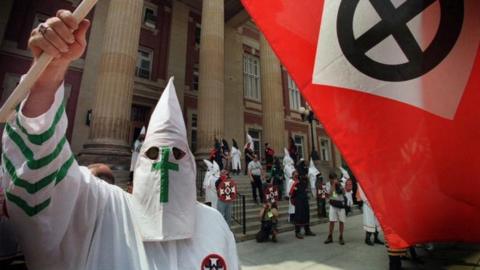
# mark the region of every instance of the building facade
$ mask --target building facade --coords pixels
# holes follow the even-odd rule
[[[148,120],[164,87],[170,76],[175,76],[175,85],[183,110],[191,149],[200,157],[205,156],[213,145],[214,138],[234,139],[243,147],[247,133],[253,137],[255,148],[262,156],[264,143],[268,141],[280,157],[289,137],[293,138],[302,157],[309,158],[312,146],[319,152],[320,164],[332,167],[341,166],[341,156],[318,120],[312,123],[313,127],[305,119],[302,108],[308,107],[295,84],[238,0],[101,0],[89,16],[92,22],[87,50],[84,56],[71,65],[65,80],[66,92],[65,102],[70,123],[67,135],[73,150],[84,163],[99,161],[117,165],[119,169],[126,168],[130,157],[130,146]],[[28,68],[32,61],[27,45],[31,29],[62,8],[73,10],[80,0],[2,0],[0,4],[0,63],[1,103],[5,100]]]

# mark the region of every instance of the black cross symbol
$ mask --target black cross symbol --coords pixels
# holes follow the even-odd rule
[[[217,260],[214,264],[212,261],[212,259],[209,259],[207,265],[204,265],[204,268],[210,270],[223,270],[224,268],[220,261],[221,260]]]
[[[408,0],[397,8],[388,0],[368,0],[382,20],[358,38],[353,37],[353,20],[357,6],[360,0],[342,0],[337,19],[337,33],[340,46],[345,56],[352,65],[364,74],[380,80],[391,81],[403,81],[420,77],[434,68],[447,56],[455,44],[462,28],[464,12],[463,0],[450,1],[446,0]],[[439,29],[432,42],[424,52],[406,24],[437,1],[440,2],[441,9]],[[409,61],[403,64],[395,65],[389,65],[377,62],[369,58],[366,53],[390,35],[394,38]]]

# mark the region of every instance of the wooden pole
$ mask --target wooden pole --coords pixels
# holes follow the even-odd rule
[[[20,104],[20,102],[28,96],[30,90],[40,76],[49,64],[53,59],[53,57],[43,52],[38,59],[31,67],[23,78],[23,79],[17,86],[0,109],[0,123],[5,123],[14,115],[16,107]],[[82,21],[96,4],[98,0],[83,0],[73,13],[73,15],[78,22]]]

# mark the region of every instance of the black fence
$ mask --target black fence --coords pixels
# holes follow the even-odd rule
[[[200,197],[204,195],[203,184],[204,179],[206,172],[207,171],[199,166],[197,168],[196,182],[197,196],[198,197]]]
[[[232,217],[234,221],[241,225],[242,225],[242,230],[243,234],[246,234],[246,203],[245,196],[241,194],[238,194],[236,199],[233,204],[232,209]]]

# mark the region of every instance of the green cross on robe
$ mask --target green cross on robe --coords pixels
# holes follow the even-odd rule
[[[178,164],[172,163],[168,161],[169,159],[170,149],[167,147],[162,147],[161,152],[162,156],[160,162],[152,164],[152,171],[156,170],[160,170],[160,203],[168,203],[169,183],[169,171],[171,170],[175,171],[179,171],[179,167]]]

